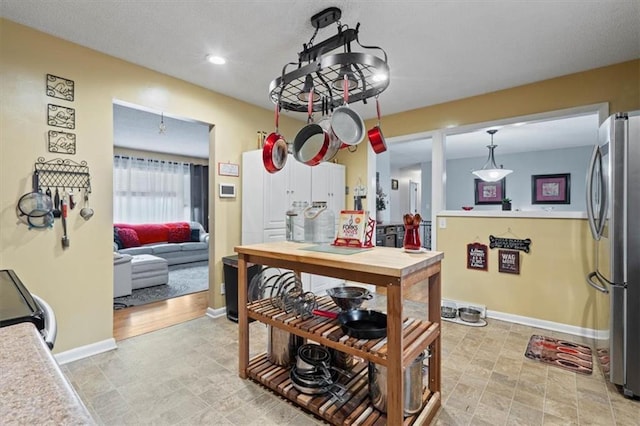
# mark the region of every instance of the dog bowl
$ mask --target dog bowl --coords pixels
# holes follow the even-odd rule
[[[449,318],[451,319],[456,317],[457,312],[456,308],[447,306],[441,306],[441,317],[444,318]]]
[[[464,308],[460,308],[458,309],[458,313],[461,319],[464,321],[472,323],[478,322],[480,319],[481,313],[479,310],[471,308],[466,307]]]

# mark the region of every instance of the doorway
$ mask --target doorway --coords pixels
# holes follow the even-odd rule
[[[208,172],[210,160],[209,150],[213,140],[213,125],[186,118],[173,116],[138,105],[117,101],[113,103],[114,200],[114,224],[153,224],[188,223],[190,235],[176,242],[182,245],[190,245],[188,253],[164,253],[174,242],[165,237],[163,241],[144,241],[140,248],[142,252],[125,253],[127,248],[119,248],[117,253],[129,254],[138,263],[140,254],[164,264],[164,283],[150,283],[149,287],[133,285],[130,294],[115,298],[120,304],[114,312],[114,336],[117,340],[156,330],[204,315],[208,306],[209,276],[212,245],[206,237],[209,230]],[[148,248],[143,246],[165,246],[156,252],[142,254]],[[134,263],[132,278],[137,279],[137,269]],[[175,255],[190,254],[184,258],[171,258]],[[119,183],[127,180],[127,189]],[[128,177],[122,180],[123,172]],[[203,246],[195,250],[196,245]]]

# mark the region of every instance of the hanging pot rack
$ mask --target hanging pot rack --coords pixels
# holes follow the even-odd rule
[[[339,8],[333,7],[324,10],[313,16],[310,20],[315,31],[309,42],[303,45],[303,50],[298,53],[298,61],[288,63],[283,67],[281,76],[271,82],[269,88],[270,99],[282,109],[299,112],[307,112],[308,104],[306,100],[301,100],[298,95],[304,90],[310,76],[313,83],[314,93],[318,95],[318,101],[312,104],[312,111],[322,111],[322,98],[327,99],[330,110],[344,104],[342,90],[334,88],[333,83],[342,78],[341,73],[347,70],[357,82],[357,87],[349,89],[348,103],[363,102],[382,93],[389,85],[390,75],[386,52],[381,47],[361,45],[358,36],[360,23],[354,29],[340,23],[341,12]],[[337,23],[337,34],[315,45],[313,41],[320,29],[333,23]],[[366,51],[352,52],[353,43]],[[340,48],[344,51],[340,53],[328,53]]]

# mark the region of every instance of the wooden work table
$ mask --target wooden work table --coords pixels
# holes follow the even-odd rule
[[[276,367],[269,369],[262,355],[249,360],[249,318],[255,319],[325,345],[379,364],[386,366],[388,379],[387,387],[388,403],[386,416],[382,416],[367,404],[366,391],[362,389],[364,403],[358,405],[363,417],[369,413],[392,426],[406,424],[428,424],[440,406],[440,371],[441,355],[440,332],[440,304],[441,300],[440,263],[444,256],[442,252],[406,253],[401,249],[386,247],[378,247],[350,254],[339,254],[305,250],[316,245],[290,242],[275,242],[235,247],[238,256],[239,360],[239,377],[255,379],[317,415],[334,424],[349,424],[357,419],[352,415],[345,417],[337,407],[320,407],[309,402],[309,396],[300,395],[261,378],[259,371],[269,371],[269,375],[279,374]],[[327,325],[314,319],[313,327],[289,314],[268,312],[260,300],[247,305],[247,267],[249,263],[288,269],[298,273],[305,272],[385,287],[387,296],[387,337],[379,342],[368,342],[341,335],[336,320],[325,319]],[[403,418],[403,371],[423,350],[430,348],[428,384],[424,397],[424,404],[421,412],[407,418]],[[403,293],[404,289],[428,279],[428,321],[407,320],[403,315]],[[351,412],[357,409],[349,407]]]

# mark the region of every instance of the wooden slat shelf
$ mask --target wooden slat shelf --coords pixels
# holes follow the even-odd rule
[[[387,338],[371,339],[358,339],[350,337],[343,332],[337,320],[318,316],[305,319],[294,312],[288,313],[279,308],[275,308],[268,298],[250,303],[247,307],[249,317],[327,346],[381,365],[387,366]],[[407,366],[439,336],[440,330],[440,324],[409,318],[405,318],[403,322],[403,339],[405,346],[405,350],[403,354],[403,367]],[[316,298],[321,309],[336,313],[340,311],[328,296]]]
[[[348,255],[305,250],[309,245],[290,242],[273,242],[234,247],[238,257],[238,290],[239,370],[239,377],[253,379],[334,425],[353,424],[364,426],[388,424],[390,426],[425,425],[432,421],[441,404],[441,344],[440,340],[441,264],[444,254],[440,252],[409,254],[395,248],[377,247]],[[386,288],[387,306],[387,335],[385,339],[358,340],[345,335],[336,320],[321,317],[305,319],[272,306],[270,300],[262,300],[247,304],[247,268],[249,264],[266,265],[291,270],[298,274],[304,272],[374,285]],[[264,356],[249,360],[249,329],[248,322],[251,318],[338,350],[387,367],[387,414],[383,415],[369,404],[366,368],[362,367],[357,376],[349,382],[351,397],[345,404],[335,404],[328,395],[311,396],[298,393],[290,382],[287,370],[266,362]],[[404,370],[426,347],[430,347],[429,378],[424,397],[425,405],[419,415],[406,418],[402,414]],[[428,305],[426,310],[428,322],[403,316],[403,292],[410,287],[428,279]],[[337,311],[337,307],[322,297],[319,304],[322,309]]]
[[[250,362],[247,370],[249,378],[263,385],[320,418],[337,425],[387,425],[387,416],[373,407],[368,394],[368,379],[366,363],[359,363],[352,369],[353,377],[349,378],[343,376],[337,381],[345,386],[347,390],[342,401],[338,401],[330,394],[310,395],[299,392],[292,383],[289,376],[290,369],[270,363],[264,353],[253,358]],[[403,426],[416,425],[421,425],[422,414],[439,400],[440,396],[439,392],[433,393],[427,388],[423,395],[423,409],[418,413],[404,418]]]

